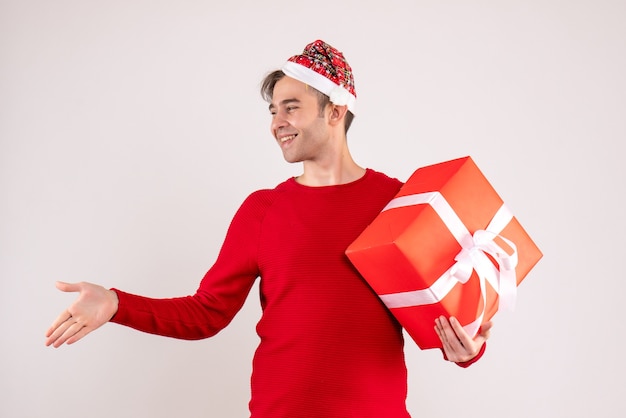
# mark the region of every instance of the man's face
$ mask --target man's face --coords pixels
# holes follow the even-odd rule
[[[317,95],[313,89],[300,81],[285,76],[276,83],[273,92],[273,98],[269,108],[272,115],[271,131],[282,151],[286,162],[301,162],[309,160],[314,160],[321,157],[329,140],[329,133],[326,114],[320,114]]]

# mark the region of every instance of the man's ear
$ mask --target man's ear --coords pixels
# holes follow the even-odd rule
[[[330,106],[330,114],[329,121],[331,125],[336,125],[340,123],[344,119],[348,109],[347,105],[340,106],[331,103]]]

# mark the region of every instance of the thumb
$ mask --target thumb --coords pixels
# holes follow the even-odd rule
[[[493,323],[492,321],[488,321],[482,325],[479,331],[479,335],[484,336],[482,337],[488,338],[491,329],[493,325]]]
[[[60,291],[67,292],[78,292],[82,289],[80,283],[69,283],[60,281],[56,281],[55,285]]]

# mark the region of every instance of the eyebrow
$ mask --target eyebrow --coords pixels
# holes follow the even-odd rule
[[[284,106],[291,103],[300,103],[300,100],[295,98],[291,98],[289,99],[285,99],[278,103],[278,106]],[[276,108],[277,106],[273,105],[275,104],[270,103],[268,107],[268,108],[270,111]]]

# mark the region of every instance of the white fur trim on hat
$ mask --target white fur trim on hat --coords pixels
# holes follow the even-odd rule
[[[336,84],[331,80],[311,69],[299,64],[287,60],[281,70],[288,76],[311,86],[324,94],[329,96],[332,103],[339,105],[347,105],[349,110],[354,114],[355,113],[356,97],[343,87]]]

